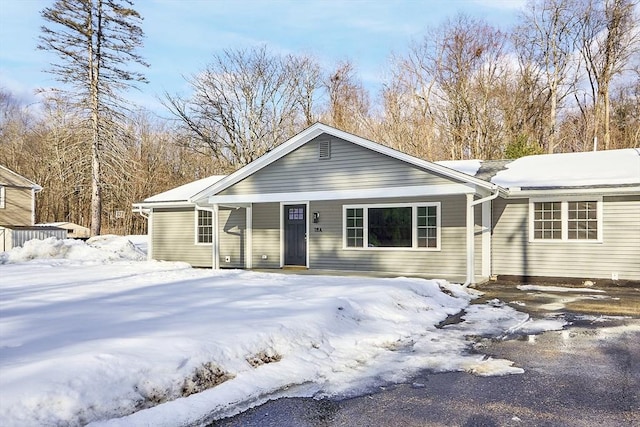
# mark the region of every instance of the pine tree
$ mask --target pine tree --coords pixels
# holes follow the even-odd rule
[[[134,2],[127,0],[57,0],[53,5],[42,10],[41,15],[47,23],[41,29],[38,48],[55,53],[60,59],[46,71],[55,75],[56,79],[66,86],[60,90],[88,122],[91,163],[91,235],[100,235],[101,223],[103,176],[103,167],[110,157],[114,157],[114,141],[118,139],[117,125],[126,109],[126,103],[120,95],[124,90],[135,86],[136,82],[147,82],[143,74],[127,67],[131,65],[148,66],[136,50],[141,47],[144,35],[140,25],[142,18],[132,7]]]

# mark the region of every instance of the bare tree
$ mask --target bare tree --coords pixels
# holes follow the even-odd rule
[[[397,62],[394,79],[402,83],[405,97],[413,95],[413,99],[408,105],[420,111],[416,114],[427,118],[426,123],[432,122],[436,128],[437,144],[446,150],[430,148],[429,152],[442,152],[437,156],[455,159],[473,157],[490,158],[500,153],[500,142],[504,137],[504,116],[495,89],[508,79],[510,64],[507,57],[507,35],[482,21],[459,15],[440,26],[429,30],[421,42],[413,45],[405,58]]]
[[[349,61],[345,61],[338,64],[335,70],[330,73],[326,79],[325,86],[328,96],[328,104],[325,119],[328,123],[340,129],[365,136],[365,122],[368,116],[370,105],[368,93],[358,78],[356,72],[354,65]]]
[[[277,55],[269,52],[266,46],[243,50],[226,50],[214,56],[212,62],[203,72],[188,79],[194,94],[189,98],[166,93],[164,104],[181,123],[184,134],[183,141],[193,149],[226,162],[229,169],[234,169],[252,161],[285,140],[313,120],[313,108],[312,104],[317,87],[318,67],[311,59]]]
[[[579,17],[575,14],[576,4],[575,0],[531,0],[526,10],[521,16],[521,22],[515,31],[516,48],[521,62],[530,62],[540,69],[544,79],[544,90],[549,103],[545,140],[548,153],[553,153],[557,143],[558,111],[563,105],[564,100],[571,95],[576,84],[578,60],[576,56],[579,34]]]
[[[130,64],[147,65],[136,50],[142,45],[143,32],[140,26],[141,16],[132,8],[133,2],[129,0],[58,0],[50,7],[44,8],[40,15],[51,26],[43,25],[38,48],[53,52],[61,59],[47,70],[70,89],[62,91],[75,106],[88,123],[89,132],[91,165],[91,231],[94,236],[101,233],[102,216],[103,167],[109,157],[116,159],[113,152],[119,141],[120,136],[115,126],[122,117],[121,106],[125,103],[119,94],[136,83],[147,81],[142,73],[125,67]]]
[[[584,0],[583,7],[579,12],[582,24],[581,31],[581,50],[594,104],[594,148],[597,148],[597,138],[601,125],[605,149],[609,149],[611,145],[611,116],[610,93],[613,79],[624,72],[630,65],[631,58],[640,54],[640,29],[638,25],[639,19],[637,9],[639,0]]]

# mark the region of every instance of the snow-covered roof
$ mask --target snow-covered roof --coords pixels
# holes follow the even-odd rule
[[[159,202],[185,202],[189,201],[191,197],[203,191],[217,182],[226,177],[226,175],[215,175],[209,177],[194,181],[150,197],[144,200],[144,202],[150,202],[154,203]]]
[[[526,156],[512,161],[485,161],[471,160],[438,162],[440,165],[487,180],[506,189],[522,188],[535,189],[564,188],[602,186],[640,185],[640,149],[626,149],[569,153],[562,153]]]
[[[546,188],[640,184],[640,149],[621,149],[616,150],[564,153],[530,156],[517,159],[506,165],[506,169],[497,173],[490,181],[506,188],[516,187],[527,188]]]

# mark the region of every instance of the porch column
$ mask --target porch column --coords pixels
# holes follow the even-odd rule
[[[489,201],[482,204],[482,278],[489,278],[491,275],[491,242],[492,220],[491,216],[492,208],[491,210],[492,202]]]
[[[473,204],[474,196],[473,194],[466,194],[466,204],[467,208],[466,223],[466,234],[467,270],[467,278],[465,282],[465,286],[475,282],[474,260],[475,256],[474,239],[475,224],[474,211],[475,208]]]
[[[153,260],[153,245],[154,239],[153,224],[154,210],[155,209],[151,208],[148,215],[147,220],[147,233],[148,239],[147,237],[148,242],[147,247],[147,261]]]
[[[217,270],[220,269],[220,258],[219,235],[219,205],[214,203],[212,216],[213,222],[213,253],[212,268]]]
[[[245,242],[246,246],[245,251],[245,267],[248,269],[252,269],[252,246],[253,248],[252,241],[252,204],[250,203],[246,208],[246,237]]]

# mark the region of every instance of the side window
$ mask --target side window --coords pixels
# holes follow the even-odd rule
[[[346,210],[346,247],[363,247],[364,242],[363,235],[364,226],[363,213],[363,208],[350,208]]]
[[[570,201],[535,201],[530,204],[530,225],[532,232],[530,239],[537,241],[601,241],[601,200],[572,200]]]
[[[203,210],[197,210],[198,214],[197,216],[198,220],[197,229],[197,243],[213,243],[213,221],[212,212]]]
[[[561,202],[536,202],[534,205],[534,239],[562,239],[562,227],[561,206]]]
[[[437,206],[421,206],[417,208],[417,231],[418,247],[435,248],[437,247],[438,234],[437,219]]]
[[[579,201],[577,202],[568,202],[568,218],[567,220],[568,238],[574,240],[598,240],[598,234],[597,201]]]

